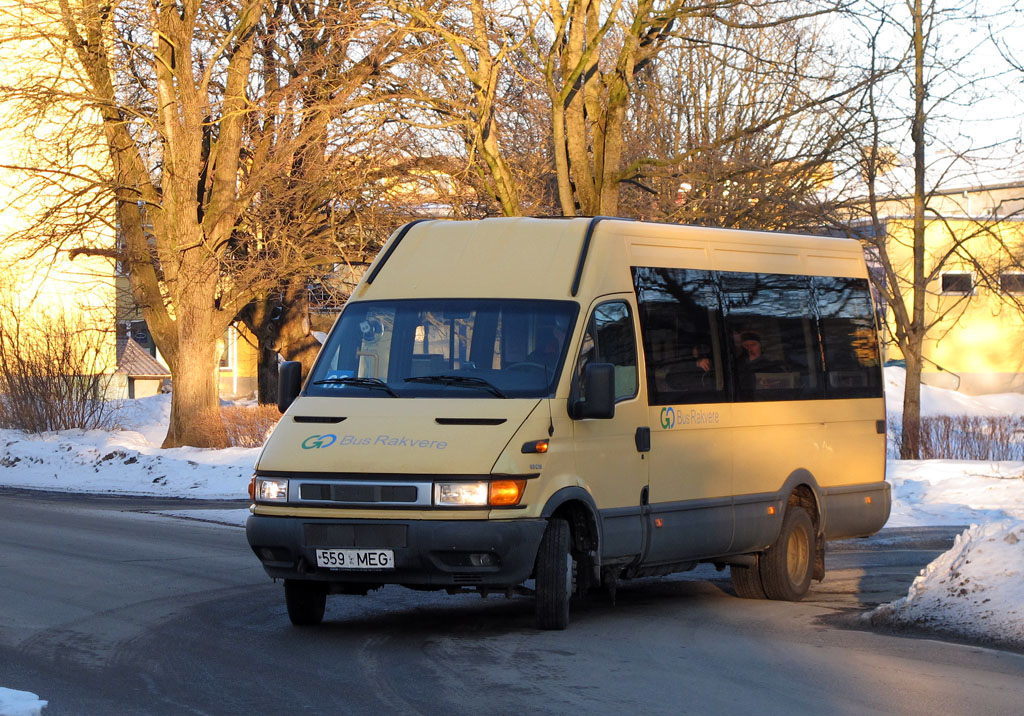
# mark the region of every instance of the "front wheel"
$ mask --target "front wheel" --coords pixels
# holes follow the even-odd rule
[[[804,597],[808,591],[813,572],[816,547],[816,539],[812,521],[806,510],[795,505],[789,505],[786,511],[778,539],[759,557],[758,564],[762,585],[767,598],[777,600],[798,601]]]
[[[325,583],[303,580],[295,580],[285,579],[284,584],[285,597],[288,615],[292,624],[298,626],[315,626],[322,622],[325,610],[327,591]]]
[[[562,519],[550,519],[541,541],[535,567],[536,620],[538,628],[548,630],[563,630],[568,626],[570,601],[573,591],[573,581],[574,564],[570,549],[570,540],[571,534],[568,522]]]

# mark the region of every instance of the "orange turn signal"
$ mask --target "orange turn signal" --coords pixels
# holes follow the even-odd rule
[[[767,509],[769,515],[774,515],[776,512],[776,508],[773,506],[769,506]]]
[[[872,497],[870,496],[865,496],[865,503],[868,504],[872,504]]]
[[[495,480],[490,483],[489,496],[489,504],[493,506],[513,506],[518,505],[525,489],[526,480]]]
[[[248,488],[248,494],[251,499],[255,500],[255,476],[250,481]]]
[[[536,441],[531,441],[523,444],[521,451],[523,454],[538,453],[547,453],[549,446],[549,440],[538,440]]]

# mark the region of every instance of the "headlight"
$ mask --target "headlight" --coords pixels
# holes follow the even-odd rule
[[[284,479],[274,479],[257,477],[255,480],[255,500],[265,502],[288,502],[288,480]]]
[[[522,496],[526,485],[526,480],[496,480],[492,481],[466,482],[437,482],[434,486],[434,504],[438,506],[517,506]]]
[[[478,482],[439,482],[434,485],[434,499],[435,505],[459,506],[488,506],[488,483],[484,481]]]

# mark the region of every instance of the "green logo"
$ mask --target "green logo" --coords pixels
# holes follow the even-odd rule
[[[301,444],[302,449],[312,449],[328,447],[336,442],[337,438],[335,434],[327,434],[325,435],[314,435],[307,437]]]
[[[671,429],[674,427],[676,419],[674,409],[671,407],[666,407],[661,409],[661,425],[663,429]]]

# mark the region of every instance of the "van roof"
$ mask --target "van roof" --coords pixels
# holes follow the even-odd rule
[[[641,265],[752,272],[821,275],[867,276],[860,243],[847,239],[664,224],[617,219],[577,217],[557,219],[506,217],[470,221],[428,220],[405,226],[390,239],[353,295],[355,299],[389,298],[468,297],[568,299],[632,291],[628,271],[608,271],[608,267]]]

